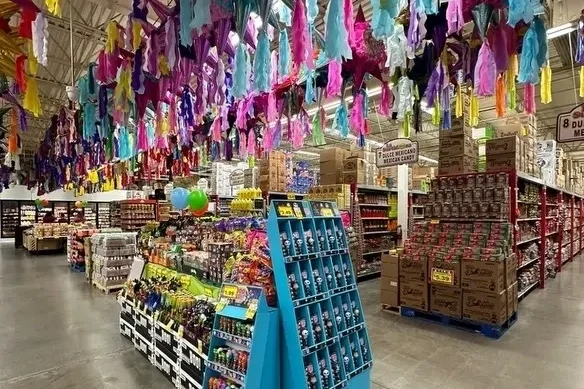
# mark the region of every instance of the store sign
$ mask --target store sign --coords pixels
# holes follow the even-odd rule
[[[584,104],[581,104],[573,109],[569,112],[558,115],[556,127],[556,138],[558,142],[563,142],[584,141]]]
[[[380,148],[376,149],[376,164],[378,168],[393,166],[404,164],[410,164],[418,162],[419,150],[418,142],[412,141],[406,138],[397,138],[386,143]]]
[[[230,186],[235,186],[244,185],[244,171],[240,169],[233,171],[230,176]]]

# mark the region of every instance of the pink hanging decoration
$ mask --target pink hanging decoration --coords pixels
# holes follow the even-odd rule
[[[177,134],[176,127],[178,117],[177,116],[176,96],[171,96],[170,100],[169,113],[169,133],[175,135]]]
[[[255,158],[256,152],[256,139],[255,130],[251,129],[248,136],[247,142],[248,156],[254,156]]]
[[[246,121],[246,115],[245,110],[246,106],[246,102],[245,100],[241,100],[238,105],[237,111],[236,114],[236,127],[239,129],[245,129],[247,128]]]
[[[392,106],[391,101],[391,96],[392,94],[388,86],[387,81],[382,84],[381,96],[381,100],[378,109],[379,114],[388,117],[391,115]]]
[[[147,132],[144,120],[140,119],[138,123],[137,130],[137,150],[140,151],[144,151],[148,150],[148,139]]]
[[[313,34],[311,33],[312,34],[308,34],[306,48],[307,56],[306,61],[305,63],[308,69],[313,70],[315,69],[314,51],[313,42]],[[310,26],[307,28],[314,29],[312,28],[314,27]]]
[[[216,72],[216,84],[217,86],[215,100],[216,104],[221,105],[225,104],[225,70],[223,60],[220,58],[218,58]]]
[[[176,27],[173,18],[169,18],[165,26],[166,40],[166,46],[165,55],[167,59],[169,68],[170,70],[174,70],[178,57],[177,52],[176,31]]]
[[[304,0],[296,0],[293,13],[292,26],[292,44],[291,46],[293,63],[299,66],[306,61],[307,53],[308,29],[308,25]]]
[[[278,112],[277,111],[277,102],[275,93],[272,89],[268,95],[267,114],[267,121],[270,122],[276,120]]]
[[[342,79],[341,70],[342,72],[342,67],[341,63],[337,60],[330,60],[328,67],[328,73],[327,96],[330,97],[342,94],[341,93]]]
[[[489,96],[494,95],[496,83],[496,66],[493,54],[488,42],[485,40],[479,51],[478,57],[474,72],[475,88],[475,92],[477,96]]]
[[[273,86],[277,84],[278,80],[278,54],[276,50],[271,51],[271,59],[270,57],[271,64],[270,85]]]
[[[463,9],[462,0],[450,0],[447,7],[446,14],[446,18],[448,26],[448,30],[447,34],[450,35],[459,31],[463,29],[464,23]]]
[[[294,149],[298,149],[303,147],[304,141],[303,126],[301,120],[297,119],[289,123],[289,127],[288,131],[290,132],[291,136],[291,142]]]
[[[247,136],[244,131],[240,131],[239,134],[239,155],[242,159],[247,157]]]
[[[107,60],[105,50],[101,50],[98,55],[98,64],[97,68],[95,72],[95,80],[103,84],[107,83],[106,70],[106,64]]]
[[[354,15],[353,6],[353,0],[344,0],[344,24],[347,31],[348,37],[349,46],[353,46],[355,42],[355,35],[354,24],[353,13]]]
[[[524,84],[524,108],[526,113],[531,114],[535,114],[536,112],[535,93],[535,89],[534,84],[529,83],[525,83],[527,84]]]
[[[263,147],[265,152],[270,152],[273,148],[274,127],[276,125],[269,125],[269,123],[265,130],[263,137],[264,143],[263,142]]]
[[[222,106],[221,109],[220,113],[221,117],[221,129],[222,131],[226,131],[229,129],[229,125],[228,116],[229,110],[228,106]]]
[[[355,135],[361,135],[365,133],[365,122],[363,108],[363,95],[359,92],[354,99],[351,114],[350,121],[350,125]]]
[[[221,120],[220,115],[216,116],[211,126],[212,139],[216,142],[220,142],[222,140],[221,133]]]

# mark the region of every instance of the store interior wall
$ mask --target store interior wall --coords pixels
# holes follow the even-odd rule
[[[4,190],[0,194],[0,200],[34,200],[38,198],[45,199],[49,201],[72,201],[83,200],[91,202],[107,202],[118,201],[127,199],[127,195],[128,191],[124,190],[114,190],[106,192],[100,192],[88,194],[82,196],[76,197],[73,191],[69,191],[67,192],[62,189],[59,189],[39,197],[37,194],[36,188],[29,190],[25,185],[16,185]]]

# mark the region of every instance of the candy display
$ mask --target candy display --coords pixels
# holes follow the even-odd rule
[[[19,224],[19,214],[18,201],[2,201],[1,206],[0,213],[1,211],[0,223],[2,227],[1,232],[1,238],[11,238],[15,236],[15,229]]]

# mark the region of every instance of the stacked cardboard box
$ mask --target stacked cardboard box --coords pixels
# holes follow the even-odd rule
[[[330,149],[325,149],[320,152],[320,184],[323,185],[338,184],[342,183],[343,161],[349,156],[347,151],[339,148],[328,148]]]
[[[517,170],[539,178],[541,173],[536,163],[535,153],[536,151],[536,129],[533,125],[534,121],[527,118],[522,122],[510,123],[499,126],[495,129],[495,140],[487,140],[487,144],[499,139],[517,136],[519,140],[519,146],[516,150],[515,165]],[[500,161],[502,157],[495,157],[492,153],[491,164],[491,171],[496,170],[501,170],[494,167],[505,166],[505,162]],[[507,164],[512,164],[511,159],[507,158]]]
[[[244,169],[244,188],[254,188],[257,186],[258,170],[257,168],[252,168],[248,169]]]
[[[237,185],[232,187],[230,179],[231,175],[234,171],[247,169],[248,164],[244,162],[235,164],[218,162],[212,164],[211,179],[210,177],[211,185],[211,191],[215,194],[228,196],[238,191],[244,187],[244,185]]]
[[[283,192],[286,190],[287,174],[286,163],[287,157],[282,151],[273,151],[268,154],[267,158],[261,160],[259,164],[259,174],[258,185],[262,191],[278,191]]]
[[[381,304],[387,305],[395,307],[399,306],[399,292],[400,288],[399,275],[399,258],[401,250],[389,253],[383,253],[381,258],[382,262],[381,267],[381,274],[380,287],[381,291],[380,300]]]
[[[565,157],[564,150],[560,147],[556,147],[556,182],[557,186],[564,188],[566,187],[565,164]]]
[[[452,119],[452,130],[443,130],[439,132],[439,160],[438,171],[439,175],[453,174],[477,171],[478,145],[472,138],[472,129],[468,127],[463,117]]]
[[[469,321],[500,325],[506,322],[517,309],[517,280],[516,276],[517,260],[511,252],[512,226],[507,223],[445,223],[437,224],[425,223],[415,225],[414,230],[404,247],[404,252],[400,259],[400,301],[401,305]]]
[[[350,185],[344,184],[332,184],[330,185],[324,185],[314,186],[310,188],[306,197],[307,200],[311,200],[332,201],[336,203],[339,209],[350,209],[350,202],[351,196]]]
[[[392,166],[390,167],[385,167],[379,169],[380,180],[383,181],[381,185],[393,188],[397,187],[398,166]],[[408,168],[408,188],[412,189],[413,185],[413,170]]]

